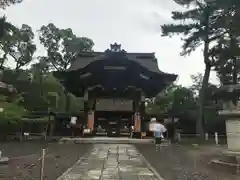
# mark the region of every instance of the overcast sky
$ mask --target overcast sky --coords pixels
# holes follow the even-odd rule
[[[5,13],[9,21],[16,25],[27,24],[31,26],[34,31],[38,30],[41,26],[49,23],[53,23],[60,28],[72,28],[73,32],[78,36],[83,36],[88,37],[94,40],[95,44],[94,51],[103,51],[107,49],[111,43],[116,42],[122,44],[122,48],[129,52],[155,52],[158,60],[159,67],[162,71],[179,75],[178,83],[187,86],[191,84],[190,75],[199,72],[204,73],[204,66],[202,58],[202,50],[200,49],[187,57],[181,57],[179,54],[181,50],[181,42],[180,37],[175,37],[169,38],[165,37],[161,37],[161,32],[160,25],[166,23],[171,22],[171,11],[176,10],[180,8],[171,0],[24,0],[24,2],[7,8]],[[37,55],[45,55],[44,49],[37,41],[38,47]],[[214,73],[212,73],[210,80],[215,83],[217,82]]]

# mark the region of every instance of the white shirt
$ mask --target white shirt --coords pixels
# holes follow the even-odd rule
[[[155,126],[155,131],[159,131],[163,133],[167,131],[167,130],[164,125],[160,124],[161,123],[156,123]]]
[[[164,138],[163,135],[163,133],[167,131],[167,130],[164,125],[160,124],[161,123],[157,123],[155,124],[155,128],[156,136],[157,134],[160,138],[160,135],[163,139]]]

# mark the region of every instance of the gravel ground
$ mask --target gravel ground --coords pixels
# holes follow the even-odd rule
[[[149,162],[164,179],[165,180],[239,180],[240,176],[237,176],[220,172],[212,169],[209,163],[211,159],[219,155],[220,150],[212,147],[197,148],[189,147],[178,146],[172,145],[167,147],[163,147],[161,151],[157,152],[156,153],[154,145],[135,145],[139,150]]]
[[[60,144],[52,143],[48,144],[34,143],[0,143],[0,148],[3,152],[3,156],[7,156],[11,159],[8,165],[0,165],[0,180],[12,180],[15,176],[15,180],[40,180],[40,163],[36,163],[38,159],[39,159],[41,155],[41,151],[42,147],[46,147],[46,153],[44,173],[44,180],[54,180],[58,177],[70,167],[75,164],[77,160],[85,154],[91,147],[91,145],[83,144]]]

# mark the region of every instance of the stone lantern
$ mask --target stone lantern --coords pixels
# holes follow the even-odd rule
[[[222,110],[219,111],[219,116],[224,118],[226,123],[227,146],[227,151],[223,153],[222,158],[222,159],[217,160],[213,160],[214,163],[225,165],[233,166],[234,163],[238,173],[239,172],[240,156],[240,103],[239,99],[240,95],[240,84],[237,85],[228,85],[220,87],[216,93],[215,92],[215,97],[219,100],[221,100],[223,105]]]

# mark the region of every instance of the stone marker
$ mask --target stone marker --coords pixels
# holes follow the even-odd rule
[[[8,163],[9,159],[8,157],[2,157],[2,151],[0,149],[0,164],[4,164]]]

